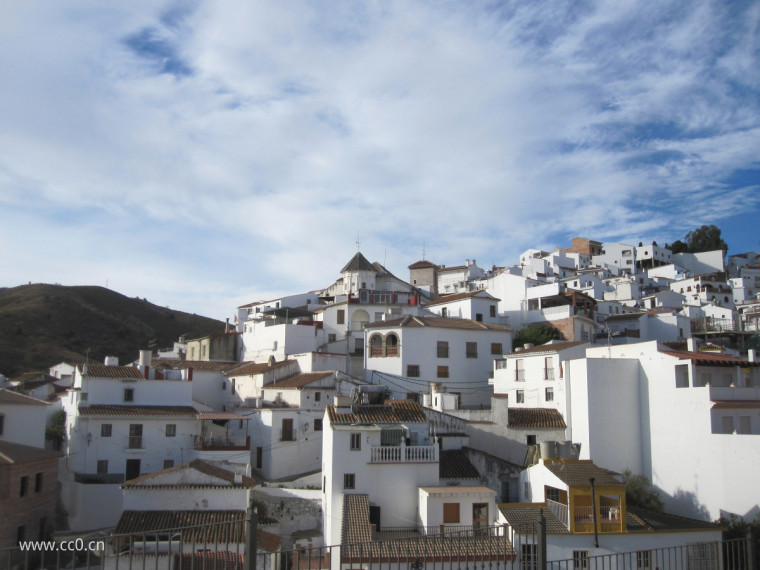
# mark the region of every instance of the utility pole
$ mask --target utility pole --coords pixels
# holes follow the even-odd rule
[[[245,555],[245,566],[246,570],[257,570],[257,534],[258,520],[257,507],[253,506],[253,501],[249,490],[249,500],[246,512],[246,523],[245,546],[244,557]]]

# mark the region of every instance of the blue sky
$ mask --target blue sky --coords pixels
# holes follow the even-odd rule
[[[355,250],[358,231],[363,253],[407,279],[407,266],[422,257],[450,266],[475,257],[481,266],[513,264],[524,249],[565,247],[576,234],[604,241],[674,241],[702,223],[720,226],[732,254],[760,248],[760,3],[732,1],[486,2],[171,2],[107,3],[85,0],[56,3],[28,0],[0,7],[0,287],[35,282],[102,285],[176,309],[223,318],[244,302],[328,286]]]

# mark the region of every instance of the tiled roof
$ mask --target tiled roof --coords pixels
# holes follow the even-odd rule
[[[109,366],[97,364],[87,364],[79,367],[80,371],[84,374],[83,370],[86,366],[87,375],[91,377],[111,378],[122,379],[144,379],[138,368],[130,366]]]
[[[480,478],[480,474],[468,459],[466,454],[460,449],[456,450],[446,450],[440,451],[439,458],[439,477],[442,479],[476,479]]]
[[[680,516],[667,513],[661,513],[649,511],[632,507],[628,507],[627,512],[627,531],[661,532],[691,530],[692,531],[719,531],[723,529],[719,524]]]
[[[240,366],[245,363],[234,361],[197,361],[183,360],[161,359],[154,359],[151,364],[156,370],[167,370],[178,369],[182,370],[191,368],[195,371],[202,372],[224,372]]]
[[[641,312],[639,313],[630,313],[614,314],[607,317],[604,321],[617,321],[638,320],[647,313]]]
[[[391,400],[382,405],[360,405],[349,408],[337,408],[332,405],[326,407],[331,425],[371,425],[384,423],[428,422],[423,409],[418,403],[407,400]]]
[[[311,383],[334,374],[331,370],[324,372],[301,373],[283,380],[279,380],[263,387],[266,389],[285,388],[297,388],[299,389]]]
[[[358,251],[341,270],[340,273],[350,272],[357,271],[366,271],[375,272],[378,270]]]
[[[63,454],[40,448],[5,441],[0,439],[0,465],[7,464],[20,464],[60,458]]]
[[[198,459],[186,463],[158,471],[129,480],[121,485],[122,488],[154,488],[159,487],[164,488],[168,487],[199,488],[220,487],[229,488],[233,487],[242,488],[253,488],[257,483],[251,478],[246,476],[242,476],[239,482],[235,482],[235,473]],[[191,480],[181,483],[166,485],[162,484],[152,485],[148,482],[158,479],[167,474],[184,470],[191,470],[223,480],[231,485],[215,485],[208,483],[195,483]]]
[[[412,270],[412,269],[435,268],[436,266],[435,264],[429,261],[425,260],[421,260],[421,261],[416,262],[408,266],[408,269]]]
[[[204,543],[208,545],[230,543],[244,543],[246,530],[245,510],[208,510],[186,511],[150,510],[140,511],[126,510],[122,514],[114,532],[118,534],[149,534],[158,531],[170,531],[181,533],[181,542]],[[257,535],[258,547],[271,552],[279,549],[282,539],[259,528]]]
[[[760,409],[760,401],[756,400],[717,400],[713,402],[712,409]]]
[[[625,485],[607,471],[597,466],[591,460],[581,460],[559,459],[557,460],[544,460],[545,467],[562,481],[570,487],[590,487],[590,477],[595,478],[595,486],[623,486]]]
[[[507,521],[509,525],[513,527],[516,532],[523,534],[531,534],[538,533],[538,524],[540,520],[540,515],[542,508],[546,522],[546,532],[549,534],[570,534],[569,529],[547,507],[546,503],[507,503],[499,505],[499,510]]]
[[[196,415],[196,419],[203,420],[249,420],[250,416],[237,414],[230,412],[198,412]]]
[[[23,383],[28,380],[38,377],[50,376],[46,372],[42,371],[35,371],[33,372],[27,372],[20,375],[11,379],[12,382],[17,383]],[[50,377],[54,379],[56,377]]]
[[[9,404],[28,405],[45,406],[49,405],[48,403],[36,398],[17,392],[3,388],[0,388],[0,404]]]
[[[555,342],[523,349],[519,351],[510,353],[508,356],[519,356],[527,354],[544,353],[554,353],[583,344],[586,344],[590,341],[573,341],[571,342]]]
[[[369,501],[367,495],[347,495],[343,496],[343,538],[340,551],[341,563],[358,563],[370,560],[381,562],[389,562],[406,565],[411,562],[478,561],[515,559],[515,552],[513,546],[505,536],[488,536],[488,532],[481,536],[458,536],[454,533],[443,540],[438,536],[432,535],[392,540],[372,541],[371,527],[369,521]]]
[[[227,377],[261,374],[280,367],[288,365],[292,365],[296,362],[292,360],[283,360],[285,361],[276,362],[270,365],[269,363],[253,363],[255,362],[244,363],[239,367],[227,370],[226,373]]]
[[[192,416],[194,419],[198,411],[190,406],[152,406],[136,405],[132,406],[128,405],[99,405],[80,406],[78,410],[80,416],[122,416],[126,417],[137,416],[171,417]]]
[[[368,543],[372,540],[369,519],[369,502],[368,495],[364,494],[343,494],[343,513],[342,544],[347,544]]]
[[[394,328],[398,327],[407,328],[427,327],[471,330],[481,330],[512,331],[511,327],[465,319],[437,317],[425,317],[407,316],[402,318],[365,324],[365,329],[382,328]]]
[[[724,354],[720,354],[700,352],[676,351],[671,351],[659,350],[660,353],[678,358],[682,360],[691,360],[698,366],[729,366],[756,367],[760,366],[760,362],[750,362],[741,358]]]
[[[430,302],[425,306],[432,306],[474,297],[483,294],[480,298],[488,300],[499,301],[499,300],[483,290],[475,290],[477,291],[472,291],[443,295],[434,301]]]
[[[512,428],[552,428],[563,429],[567,427],[565,422],[558,410],[550,408],[534,408],[510,407],[508,410],[508,425]]]

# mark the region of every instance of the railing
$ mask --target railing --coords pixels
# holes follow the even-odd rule
[[[370,346],[370,352],[369,356],[372,358],[373,357],[382,357],[384,356],[383,351],[383,347],[381,346]]]
[[[616,522],[620,522],[620,508],[617,506],[600,506],[601,523]]]
[[[569,522],[568,515],[569,509],[568,505],[547,499],[546,502],[548,508],[565,526],[569,526]]]
[[[195,436],[194,441],[194,450],[250,450],[250,436],[235,436],[231,437],[219,436],[208,436],[210,437]]]
[[[384,540],[396,538],[409,538],[423,536],[464,537],[506,536],[506,527],[501,525],[491,526],[485,525],[479,526],[451,524],[442,524],[438,525],[409,527],[383,527],[374,533],[374,537],[379,540]]]
[[[386,349],[386,357],[398,357],[399,353],[398,346],[387,346]]]
[[[691,321],[691,332],[739,332],[740,329],[739,322],[732,319],[718,319],[710,317],[705,318],[693,319]]]
[[[574,509],[574,520],[576,524],[593,524],[593,506],[576,506]]]
[[[554,380],[554,369],[552,368],[545,368],[545,380]]]
[[[377,463],[437,462],[436,446],[408,446],[402,445],[400,446],[375,446],[371,448],[371,454],[370,463]]]
[[[525,381],[525,370],[523,369],[516,369],[515,380],[518,381]]]
[[[127,445],[128,449],[144,449],[143,436],[127,436]]]

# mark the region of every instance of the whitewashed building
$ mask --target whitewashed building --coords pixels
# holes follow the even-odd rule
[[[45,430],[51,404],[40,399],[3,388],[0,388],[0,441],[4,441],[39,448],[45,448]]]

